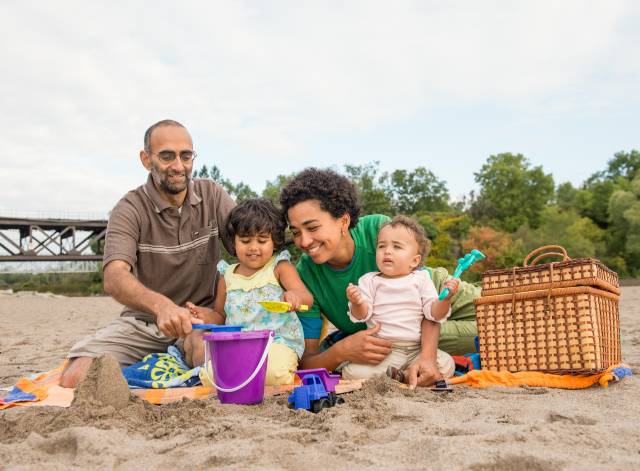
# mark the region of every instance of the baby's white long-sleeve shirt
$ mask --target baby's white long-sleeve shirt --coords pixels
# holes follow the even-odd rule
[[[432,304],[437,300],[438,294],[427,270],[417,270],[405,276],[397,278],[387,278],[382,276],[380,272],[373,272],[365,274],[359,279],[358,286],[364,298],[368,304],[368,311],[365,319],[357,319],[351,313],[351,303],[349,303],[349,318],[354,322],[366,322],[369,328],[379,323],[382,325],[378,335],[382,338],[394,341],[420,341],[421,335],[421,323],[424,318],[435,321],[431,313]],[[445,317],[438,322],[443,322],[450,316],[450,308]]]

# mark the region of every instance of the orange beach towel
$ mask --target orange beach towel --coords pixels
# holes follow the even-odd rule
[[[73,401],[74,390],[70,388],[64,388],[59,385],[63,365],[57,368],[32,378],[21,378],[15,387],[32,398],[19,402],[3,403],[0,399],[0,410],[18,406],[50,406],[69,407]],[[180,401],[185,398],[194,400],[207,399],[216,397],[216,389],[201,386],[183,387],[161,389],[130,389],[131,393],[152,404],[159,405]],[[336,392],[340,394],[360,389],[363,381],[353,380],[341,380],[336,387]],[[286,385],[282,386],[265,386],[265,396],[272,396],[290,392],[296,385]]]
[[[607,387],[610,382],[619,380],[633,373],[624,365],[616,365],[599,374],[589,375],[558,375],[539,372],[528,371],[513,373],[505,371],[472,370],[463,376],[455,377],[450,380],[451,385],[466,385],[478,388],[483,388],[495,386],[516,387],[523,386],[556,388],[573,390],[589,388],[596,383],[603,387]]]

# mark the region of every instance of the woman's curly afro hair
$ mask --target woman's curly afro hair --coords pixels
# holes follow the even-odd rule
[[[286,216],[289,209],[299,203],[309,200],[315,200],[319,202],[321,209],[330,213],[334,218],[338,218],[347,213],[350,217],[350,228],[356,227],[361,211],[361,205],[359,193],[355,185],[346,177],[330,169],[319,169],[311,167],[303,170],[295,176],[281,189],[280,200],[283,212]]]

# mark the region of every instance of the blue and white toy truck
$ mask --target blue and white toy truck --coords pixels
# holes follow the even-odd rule
[[[320,412],[323,408],[335,406],[338,403],[343,403],[345,400],[337,396],[335,392],[335,387],[338,383],[340,379],[340,375],[331,375],[324,367],[317,369],[299,370],[294,373],[301,379],[302,385],[295,388],[288,398],[289,407],[295,409],[305,409],[315,413]]]

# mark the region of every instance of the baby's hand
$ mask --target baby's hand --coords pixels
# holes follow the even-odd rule
[[[359,288],[351,283],[350,282],[346,290],[346,295],[349,301],[354,305],[362,305],[365,301]]]
[[[460,279],[458,278],[451,278],[447,280],[446,280],[443,285],[443,289],[446,288],[450,289],[448,294],[444,299],[445,301],[449,301],[457,292],[459,288]]]
[[[288,302],[291,306],[291,310],[289,311],[294,311],[298,310],[301,304],[301,302],[299,296],[295,293],[291,291],[287,291],[283,293],[282,300],[286,302]]]

